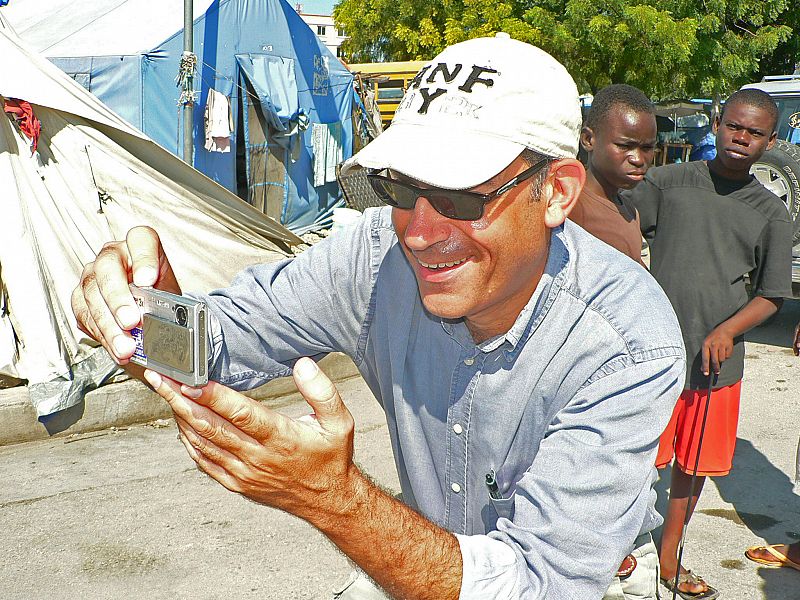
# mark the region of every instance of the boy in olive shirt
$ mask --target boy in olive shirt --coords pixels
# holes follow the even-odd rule
[[[663,469],[675,457],[660,552],[662,582],[671,590],[676,573],[680,569],[678,592],[683,598],[714,599],[719,593],[699,577],[677,564],[677,551],[687,507],[693,512],[706,476],[724,476],[730,471],[735,444],[744,354],[743,334],[777,312],[784,296],[791,296],[791,224],[783,203],[749,174],[750,168],[776,141],[777,108],[773,100],[761,90],[742,90],[731,95],[713,126],[716,137],[717,156],[711,161],[683,163],[652,169],[630,195],[640,215],[642,232],[651,249],[651,271],[669,297],[678,316],[687,353],[687,376],[684,390],[660,443],[656,466]],[[710,384],[714,386],[699,460],[696,464],[700,426]],[[749,272],[753,298],[748,300],[744,277]],[[697,476],[691,499],[689,487],[695,467]]]

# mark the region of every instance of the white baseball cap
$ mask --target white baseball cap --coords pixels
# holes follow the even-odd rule
[[[563,66],[543,50],[498,32],[497,37],[473,39],[448,47],[422,69],[411,83],[396,112],[390,127],[348,161],[345,169],[356,165],[372,169],[390,169],[428,185],[450,189],[470,189],[488,180],[503,170],[526,148],[551,158],[573,158],[577,155],[581,118],[580,102],[575,82]]]

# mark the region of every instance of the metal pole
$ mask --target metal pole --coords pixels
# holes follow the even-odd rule
[[[193,133],[193,115],[194,105],[192,93],[193,89],[193,78],[190,72],[184,80],[183,85],[184,94],[183,115],[183,160],[192,166],[193,162],[193,148],[194,144]],[[193,0],[184,0],[184,56],[188,53],[193,53]]]
[[[688,525],[692,512],[692,503],[696,478],[706,423],[713,387],[715,376],[713,369],[709,369],[709,381],[707,394],[699,436],[698,445],[693,473],[690,481],[688,501],[683,524],[679,547],[678,558],[678,565],[673,584],[673,589],[672,600],[676,600],[678,589],[679,579],[686,535]],[[682,593],[681,597],[685,597]]]

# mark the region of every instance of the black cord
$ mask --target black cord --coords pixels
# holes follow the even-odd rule
[[[709,377],[708,391],[700,431],[696,456],[695,463],[690,482],[688,500],[684,520],[678,555],[677,568],[674,581],[672,600],[676,600],[683,553],[686,533],[692,510],[692,502],[700,455],[704,433],[712,393],[715,374],[711,370]]]

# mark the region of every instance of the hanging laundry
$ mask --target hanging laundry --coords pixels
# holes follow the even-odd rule
[[[207,151],[225,153],[230,152],[231,138],[233,131],[233,122],[229,98],[213,89],[210,88],[204,113],[205,137],[205,142],[204,146]]]
[[[32,155],[36,152],[41,129],[41,124],[38,118],[34,115],[32,107],[28,101],[10,98],[5,100],[4,105],[4,112],[8,113],[14,120],[22,133],[32,140]]]
[[[343,128],[340,122],[324,124],[313,124],[312,131],[313,164],[314,180],[313,185],[317,187],[336,180],[336,167],[343,159]]]

